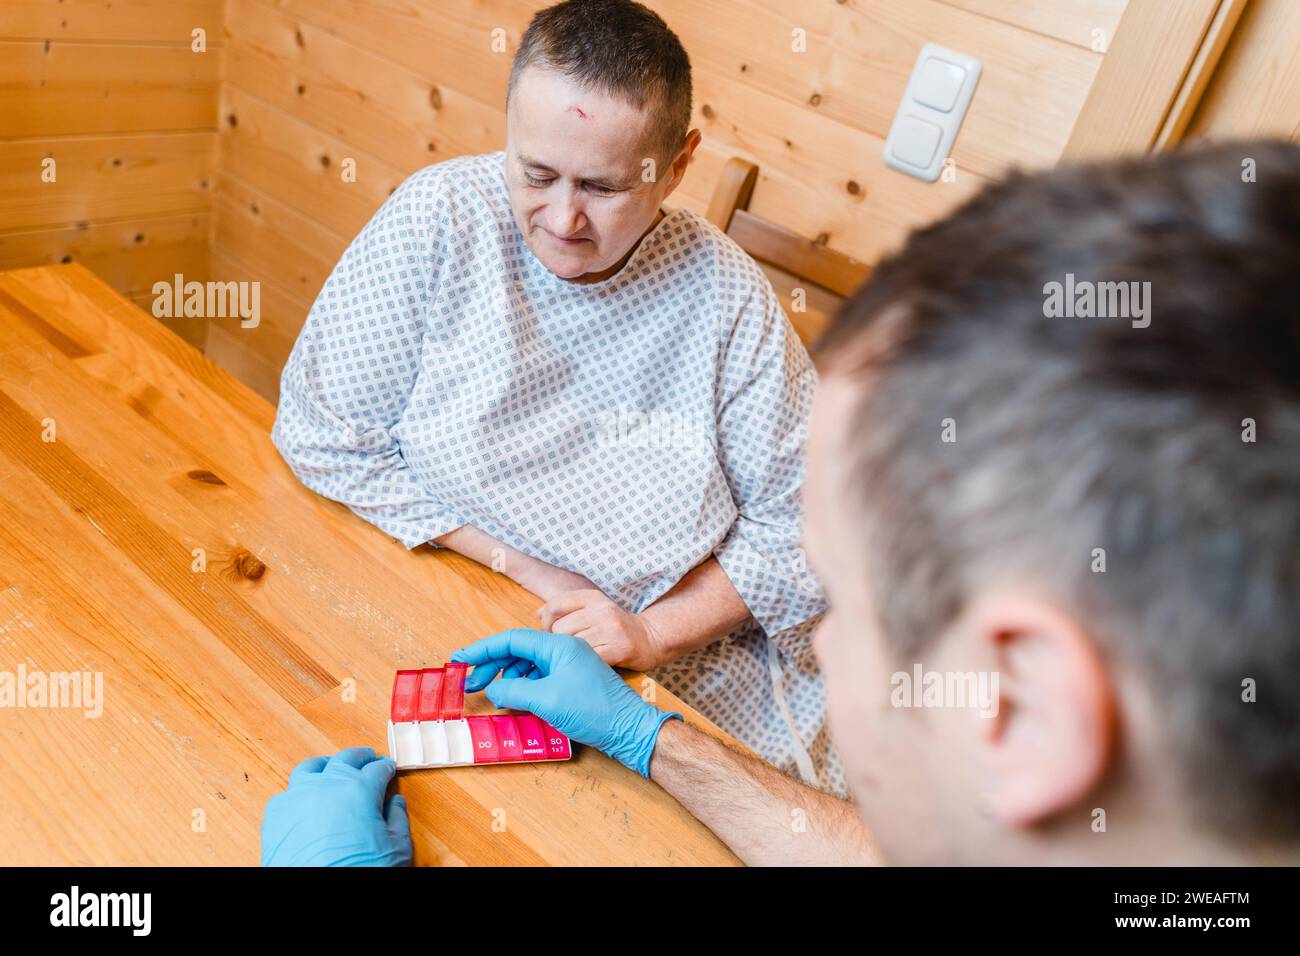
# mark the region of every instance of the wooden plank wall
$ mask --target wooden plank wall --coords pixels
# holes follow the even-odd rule
[[[1295,0],[1250,0],[1187,130],[1187,137],[1220,140],[1242,137],[1267,136],[1284,138],[1300,143],[1300,3]]]
[[[695,122],[704,132],[704,146],[675,200],[702,213],[724,160],[745,155],[762,169],[751,210],[871,263],[899,242],[909,229],[936,217],[1013,164],[1048,165],[1058,158],[1102,58],[1093,48],[1095,29],[1111,37],[1126,0],[808,0],[650,0],[687,46],[695,70]],[[408,174],[429,162],[504,147],[504,97],[510,57],[532,12],[546,4],[532,0],[357,2],[353,0],[228,0],[213,271],[219,278],[262,281],[262,325],[242,330],[233,320],[213,322],[208,351],[267,395],[273,395],[283,360],[320,285],[347,244],[390,191]],[[880,161],[883,142],[919,47],[930,40],[978,55],[986,69],[955,151],[957,182],[925,184],[887,169]],[[345,183],[339,173],[344,159],[356,160],[357,181]],[[807,52],[792,52],[795,29],[805,31]],[[506,52],[492,52],[493,30],[504,31]]]
[[[201,281],[208,277],[222,47],[223,0],[4,0],[0,5],[0,269],[71,260],[82,262],[146,308],[152,303],[152,283],[178,272]],[[168,324],[201,346],[206,323],[182,320]],[[192,30],[206,30],[207,52],[192,51]],[[41,178],[46,158],[56,161],[54,182]]]

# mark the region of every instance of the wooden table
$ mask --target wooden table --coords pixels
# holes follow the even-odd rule
[[[398,542],[300,485],[269,441],[274,408],[81,266],[69,265],[0,272],[0,672],[102,672],[102,715],[61,707],[0,707],[0,864],[257,864],[262,807],[300,760],[356,744],[382,750],[394,670],[442,663],[454,648],[505,627],[534,624],[538,600],[503,577],[454,554],[423,547],[407,553]],[[399,775],[409,805],[417,864],[735,864],[736,857],[664,792],[589,747],[568,763],[413,772]],[[656,702],[682,711],[697,725],[718,731],[660,687]],[[476,694],[469,711],[492,709]]]

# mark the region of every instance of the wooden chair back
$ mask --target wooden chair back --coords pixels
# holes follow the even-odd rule
[[[842,301],[861,285],[871,273],[869,266],[847,255],[753,214],[747,210],[758,173],[757,165],[734,156],[726,162],[705,216],[756,259],[770,278],[795,329],[806,344],[811,344],[824,328]]]

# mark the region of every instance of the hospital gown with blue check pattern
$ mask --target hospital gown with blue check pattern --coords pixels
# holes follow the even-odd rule
[[[512,215],[502,152],[452,159],[408,176],[348,247],[318,294],[283,372],[273,441],[300,480],[313,491],[343,504],[411,549],[468,523],[533,557],[584,575],[629,612],[646,608],[710,554],[716,557],[754,617],[731,635],[655,670],[656,679],[777,767],[834,793],[844,793],[843,774],[827,733],[823,684],[808,640],[824,598],[800,551],[800,491],[815,372],[763,272],[729,237],[687,209],[667,213],[616,275],[591,285],[567,282],[548,271],[527,247]]]

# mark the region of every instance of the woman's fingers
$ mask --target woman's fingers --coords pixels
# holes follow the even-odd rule
[[[625,655],[621,646],[613,644],[600,644],[598,645],[592,645],[594,650],[601,659],[612,667],[622,665]]]
[[[604,662],[612,666],[618,666],[626,655],[625,643],[620,640],[610,641],[610,636],[592,628],[576,628],[572,631],[562,631],[586,642]]]
[[[579,632],[589,629],[592,625],[591,615],[586,608],[582,608],[555,620],[549,629],[552,633],[576,636],[582,636]]]
[[[579,612],[557,621],[558,633],[569,634],[586,642],[604,662],[612,666],[619,666],[624,664],[630,655],[631,647],[625,636],[613,630],[575,620],[590,612]]]
[[[540,608],[538,613],[544,629],[557,633],[572,633],[570,632],[556,631],[554,625],[561,619],[588,606],[592,600],[592,594],[599,595],[601,592],[583,591],[569,591],[554,597]]]

